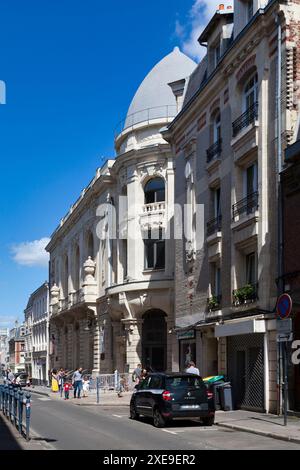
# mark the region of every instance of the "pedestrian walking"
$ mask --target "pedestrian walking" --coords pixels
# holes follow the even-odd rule
[[[133,372],[132,377],[132,381],[136,383],[138,385],[141,379],[142,375],[142,365],[140,364],[139,363]]]
[[[188,365],[188,368],[186,369],[186,373],[200,376],[200,372],[198,368],[196,368],[196,366],[194,362],[192,361],[190,361]]]
[[[64,385],[64,381],[66,373],[65,372],[63,368],[60,368],[60,371],[58,373],[58,379],[59,391],[61,392],[63,389]]]
[[[58,378],[57,370],[55,369],[53,369],[51,377],[51,389],[53,393],[57,393],[59,391]]]
[[[87,376],[85,376],[82,383],[83,385],[83,397],[88,397],[89,388],[90,384],[90,382]]]
[[[66,380],[64,383],[63,387],[65,398],[63,399],[68,400],[69,400],[69,394],[72,387],[72,385],[69,380]]]
[[[15,383],[15,376],[12,372],[11,369],[8,369],[7,380],[9,385],[10,383],[11,385]]]
[[[76,394],[78,399],[82,398],[80,396],[82,388],[82,373],[83,369],[82,368],[78,368],[74,373],[73,375],[72,382],[74,389],[74,398],[76,398]]]

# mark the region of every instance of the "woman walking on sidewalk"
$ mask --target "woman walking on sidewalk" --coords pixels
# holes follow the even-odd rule
[[[57,393],[59,390],[58,378],[57,371],[56,369],[53,369],[52,373],[52,377],[51,388],[52,392]]]

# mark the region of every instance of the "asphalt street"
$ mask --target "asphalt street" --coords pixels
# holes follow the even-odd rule
[[[128,418],[128,407],[117,407],[77,406],[70,402],[59,401],[33,394],[32,411],[32,419],[33,441],[38,441],[45,449],[52,450],[201,450],[261,449],[284,450],[300,450],[300,445],[217,427],[207,428],[201,425],[196,421],[178,421],[171,424],[166,429],[157,429],[153,427],[151,420],[133,421]]]

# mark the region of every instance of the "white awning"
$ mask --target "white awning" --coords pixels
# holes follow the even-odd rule
[[[244,319],[229,321],[221,325],[216,325],[215,330],[215,338],[234,336],[250,334],[259,333],[266,333],[266,321],[263,319],[252,318],[254,319],[250,319],[244,320]]]

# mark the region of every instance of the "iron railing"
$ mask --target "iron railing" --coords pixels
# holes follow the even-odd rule
[[[236,218],[237,217],[246,214],[250,214],[259,209],[259,193],[256,191],[240,201],[234,205],[233,204],[232,211],[232,216],[234,222]]]
[[[118,124],[115,129],[115,139],[124,131],[131,128],[132,130],[136,125],[146,122],[148,125],[151,121],[158,120],[164,120],[171,121],[176,117],[178,110],[176,105],[163,105],[138,111],[129,115]]]
[[[233,137],[236,137],[241,131],[244,128],[255,122],[255,121],[258,117],[258,102],[256,102],[245,111],[238,119],[234,121],[232,125],[233,131]]]
[[[222,151],[222,139],[219,139],[219,140],[212,145],[212,146],[207,149],[207,163],[209,163],[215,159],[217,157],[219,157]]]
[[[24,394],[23,390],[11,385],[6,385],[0,384],[0,410],[3,414],[18,430],[21,436],[25,437],[28,442],[30,438],[30,427],[31,405],[31,394],[29,393]]]
[[[207,225],[207,237],[208,237],[216,233],[216,232],[220,232],[222,229],[222,215],[219,215],[214,219],[208,222]]]

